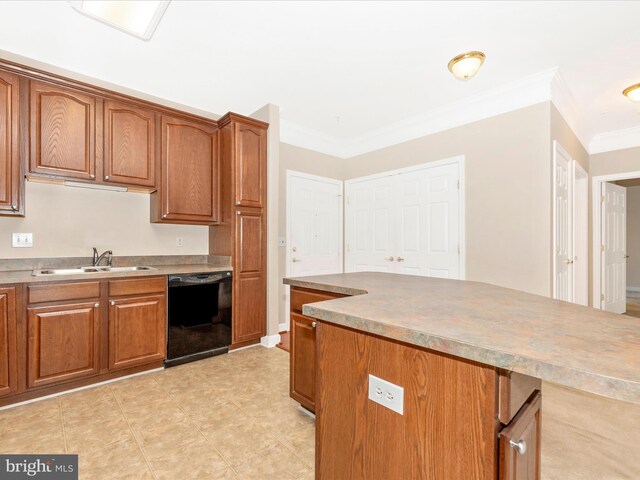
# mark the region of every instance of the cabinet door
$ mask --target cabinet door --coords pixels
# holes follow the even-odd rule
[[[29,342],[28,353],[28,387],[30,388],[64,382],[74,379],[96,375],[99,371],[100,312],[98,303],[89,302],[43,307],[27,308]]]
[[[218,132],[216,126],[163,116],[162,120],[161,185],[159,200],[161,204],[161,221],[177,221],[185,223],[199,223],[210,224],[218,222],[218,159],[217,152]]]
[[[0,214],[22,214],[21,195],[23,181],[20,171],[19,142],[19,108],[18,104],[19,96],[19,78],[15,75],[0,71]]]
[[[291,322],[291,341],[290,364],[290,396],[297,401],[303,406],[311,411],[315,411],[315,390],[316,372],[315,368],[316,352],[315,341],[316,335],[315,320],[311,318],[292,312],[290,313]]]
[[[234,343],[257,339],[265,335],[266,325],[266,294],[265,256],[263,236],[265,231],[263,214],[259,211],[236,211],[235,255],[234,266],[234,289],[233,293],[234,301],[232,334]]]
[[[91,180],[95,179],[96,99],[89,95],[44,83],[32,81],[30,85],[30,134],[31,138],[30,171],[34,173]]]
[[[236,197],[235,202],[236,206],[257,207],[264,207],[266,180],[266,133],[264,129],[237,123],[235,127],[236,150],[235,161]]]
[[[118,370],[165,359],[166,353],[166,298],[163,294],[153,296],[137,297],[110,301],[109,312],[109,370]]]
[[[540,458],[541,452],[540,448],[541,410],[541,395],[538,391],[530,397],[510,423],[500,433],[500,480],[540,480]]]
[[[17,375],[17,335],[16,331],[17,325],[16,292],[14,287],[9,288],[0,288],[0,397],[16,393],[18,388]]]
[[[155,145],[156,114],[152,111],[113,101],[107,99],[104,104],[104,181],[113,182],[136,186],[151,187],[155,186],[155,168],[156,164]]]

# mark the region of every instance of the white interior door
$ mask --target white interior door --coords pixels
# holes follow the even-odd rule
[[[346,197],[346,271],[378,271],[449,278],[461,278],[460,244],[460,217],[461,213],[460,192],[458,188],[459,164],[455,162],[432,166],[422,166],[413,170],[379,176],[372,178],[356,179],[347,182],[345,187]]]
[[[573,190],[573,258],[574,262],[573,267],[573,301],[578,304],[588,306],[589,273],[588,263],[588,240],[589,236],[588,215],[588,204],[589,200],[588,189],[588,174],[578,163],[574,161]]]
[[[571,186],[572,182],[571,159],[565,151],[556,144],[554,150],[554,247],[555,251],[554,260],[554,298],[565,301],[573,302],[573,263],[573,243],[572,236],[573,232],[572,217],[572,197]]]
[[[287,226],[289,239],[288,243],[289,253],[287,257],[289,262],[288,275],[297,276],[319,275],[342,272],[342,182],[333,179],[288,172],[288,198],[289,221]]]
[[[395,240],[394,235],[396,218],[395,217],[395,184],[390,176],[363,182],[354,183],[350,190],[347,202],[347,224],[348,238],[346,242],[348,252],[346,266],[347,272],[367,271],[392,272],[394,268]]]
[[[603,271],[601,275],[602,281],[603,302],[602,309],[617,313],[624,313],[626,309],[626,188],[607,182],[603,182],[602,187],[602,194],[604,198],[602,205],[602,239],[604,248],[602,254]]]

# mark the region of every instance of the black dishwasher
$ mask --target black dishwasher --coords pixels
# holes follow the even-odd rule
[[[165,368],[229,352],[227,347],[231,344],[232,326],[232,271],[210,273],[196,273],[180,275],[170,275],[168,283],[168,338],[167,359],[164,363]]]

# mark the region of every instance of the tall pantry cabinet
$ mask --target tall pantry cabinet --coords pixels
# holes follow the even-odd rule
[[[220,136],[219,148],[220,170],[220,223],[210,226],[210,254],[231,256],[233,270],[233,305],[232,348],[237,348],[258,342],[266,333],[266,162],[267,132],[268,124],[251,118],[230,113],[218,120]]]

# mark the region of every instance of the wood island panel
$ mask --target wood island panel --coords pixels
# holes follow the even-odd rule
[[[483,479],[496,478],[498,470],[497,455],[497,375],[494,368],[322,322],[318,322],[316,329],[317,339],[317,391],[316,478],[393,479]],[[368,400],[368,373],[404,387],[404,416]]]

